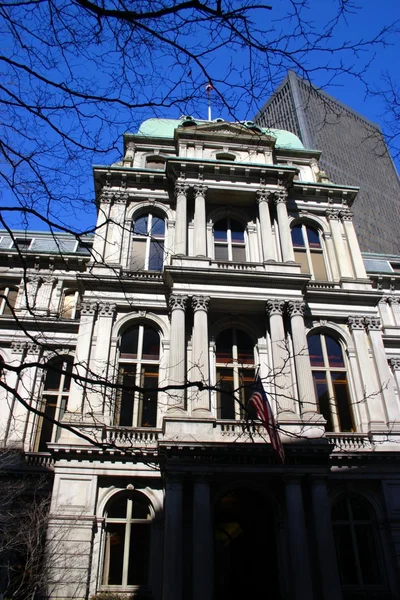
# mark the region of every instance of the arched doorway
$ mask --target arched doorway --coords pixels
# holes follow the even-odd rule
[[[214,517],[215,563],[215,600],[242,600],[246,598],[271,598],[277,600],[282,598],[279,587],[278,559],[274,518],[274,512],[268,501],[259,493],[253,490],[239,488],[229,493],[220,498],[215,508]]]

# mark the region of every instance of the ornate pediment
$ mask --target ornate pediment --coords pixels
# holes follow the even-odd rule
[[[273,145],[277,141],[275,137],[265,134],[260,128],[253,124],[249,125],[244,123],[233,123],[225,121],[215,122],[206,122],[196,123],[193,119],[193,121],[179,127],[175,132],[180,136],[193,134],[197,136],[210,134],[217,137],[246,138],[246,142],[251,138],[258,141],[267,142]]]

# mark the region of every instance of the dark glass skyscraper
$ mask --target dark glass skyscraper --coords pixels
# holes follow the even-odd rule
[[[254,120],[259,126],[286,129],[298,135],[306,148],[322,150],[322,156],[319,162],[332,182],[361,187],[354,205],[354,222],[362,250],[383,253],[400,254],[400,181],[379,126],[363,117],[325,92],[314,87],[290,70],[284,81],[263,107]]]

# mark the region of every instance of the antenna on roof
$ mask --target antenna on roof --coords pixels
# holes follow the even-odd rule
[[[211,91],[215,90],[214,89],[210,81],[209,81],[205,88],[206,90],[207,95],[208,99],[208,121],[210,121],[212,120],[211,115]]]

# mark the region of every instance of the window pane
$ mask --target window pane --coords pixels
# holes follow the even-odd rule
[[[345,585],[358,584],[355,556],[355,551],[349,525],[346,524],[340,525],[335,524],[334,527],[334,535],[341,583]]]
[[[64,295],[63,302],[61,317],[64,318],[69,318],[69,319],[73,318],[73,317],[75,306],[76,293],[74,292],[69,292]]]
[[[117,408],[117,418],[116,420],[118,425],[131,427],[133,423],[134,392],[132,388],[135,386],[136,365],[123,365],[120,369],[120,381],[123,385],[123,389],[119,391],[119,405]]]
[[[38,447],[38,452],[48,452],[47,443],[51,441],[53,427],[53,423],[46,419],[42,418],[40,433],[40,437]],[[56,406],[57,398],[56,396],[44,396],[43,401],[45,404],[44,409],[44,413],[46,416],[54,419],[55,417]]]
[[[18,290],[14,289],[9,289],[8,296],[7,294],[8,305],[5,301],[3,314],[8,315],[12,315],[12,313],[11,309],[9,305],[14,308],[15,306],[18,293]],[[2,290],[3,295],[4,294],[4,290]]]
[[[232,330],[228,329],[221,332],[218,336],[216,342],[216,358],[218,363],[227,363],[232,362],[232,343],[233,345],[232,336]]]
[[[218,389],[217,396],[218,418],[234,420],[235,418],[235,399],[233,395],[234,384],[233,383],[233,371],[229,369],[217,369],[217,383]]]
[[[68,392],[70,388],[71,380],[71,375],[73,366],[73,362],[72,358],[68,360],[65,360],[63,363],[64,377],[63,392]]]
[[[243,262],[241,263],[246,262],[246,256],[245,247],[243,246],[232,246],[232,261]]]
[[[352,412],[350,407],[348,391],[346,374],[342,372],[337,373],[332,373],[332,380],[340,426],[340,430],[344,432],[349,432],[354,431]]]
[[[314,366],[324,366],[324,361],[322,351],[322,347],[321,342],[320,335],[312,335],[308,337],[308,347],[311,365]]]
[[[332,510],[332,519],[333,521],[338,520],[343,520],[347,521],[349,518],[348,507],[347,502],[347,498],[343,496],[337,501],[335,503]]]
[[[314,384],[315,384],[316,394],[320,412],[326,420],[327,422],[325,426],[326,431],[333,431],[333,425],[331,411],[329,392],[327,384],[326,373],[324,372],[313,372]]]
[[[128,356],[131,358],[137,358],[138,338],[139,326],[135,326],[126,330],[123,334],[121,339],[120,352],[121,356],[124,355]]]
[[[256,414],[252,411],[253,405],[248,406],[248,403],[254,391],[254,370],[240,369],[239,371],[240,393],[240,399],[242,404],[244,408],[243,411],[242,418],[257,418]]]
[[[307,256],[305,251],[298,250],[294,250],[294,258],[295,262],[300,263],[301,267],[301,273],[310,273],[310,269],[308,263]]]
[[[236,330],[236,339],[238,355],[238,362],[246,364],[254,364],[254,345],[252,340],[248,334],[240,330]]]
[[[148,230],[148,215],[143,215],[145,216],[142,216],[137,219],[136,220],[134,224],[134,232],[135,234],[139,234],[146,235]]]
[[[302,230],[302,226],[300,225],[295,225],[291,230],[292,240],[294,248],[295,247],[304,247],[304,243]]]
[[[224,219],[219,221],[214,225],[214,240],[217,241],[227,241],[227,221],[228,220]]]
[[[364,502],[357,497],[352,497],[350,501],[351,505],[351,509],[352,515],[354,520],[359,520],[370,521],[371,517],[367,506]]]
[[[48,365],[48,369],[45,381],[44,390],[59,390],[60,386],[61,378],[61,371],[63,367],[63,361],[54,361]]]
[[[134,239],[133,244],[132,250],[131,269],[137,271],[144,270],[145,266],[146,244],[146,239],[141,240],[137,239]]]
[[[325,281],[327,280],[327,274],[324,260],[322,252],[311,252],[311,258],[313,267],[314,277],[316,280]]]
[[[141,418],[140,426],[145,427],[155,427],[157,420],[157,389],[153,389],[158,387],[158,366],[148,365],[143,369],[143,387],[153,388],[152,391],[145,392],[142,397]]]
[[[118,495],[116,499],[109,505],[107,512],[107,518],[115,518],[126,519],[127,515],[127,497],[122,495]]]
[[[379,564],[373,532],[372,526],[369,524],[360,524],[355,526],[358,553],[363,583],[365,585],[375,585],[383,583],[382,575],[379,568]]]
[[[159,354],[160,340],[159,335],[157,331],[150,327],[144,326],[143,342],[142,353],[142,358],[146,360],[159,360]]]
[[[341,347],[337,340],[329,336],[325,336],[325,339],[330,367],[338,368],[345,367],[342,351]]]
[[[153,215],[152,220],[152,222],[151,235],[156,236],[164,236],[165,232],[165,224],[164,219],[162,219]]]
[[[132,519],[150,519],[150,514],[148,506],[148,504],[144,501],[136,497],[133,499],[132,514]]]
[[[148,576],[148,561],[150,542],[150,526],[147,524],[134,523],[131,527],[131,532],[129,554],[128,585],[132,585],[147,584]]]
[[[244,229],[242,225],[238,222],[235,220],[231,219],[230,221],[231,237],[232,242],[240,242],[244,243]]]
[[[217,260],[228,261],[229,259],[228,250],[228,246],[218,244],[216,245],[215,246],[215,259]]]
[[[146,161],[146,168],[156,169],[160,169],[160,170],[164,169],[165,163],[166,162],[162,159],[154,158],[148,158]]]
[[[164,258],[164,242],[157,240],[151,240],[150,245],[150,249],[149,264],[148,269],[154,271],[162,271]]]
[[[308,241],[310,248],[319,248],[321,247],[320,243],[319,232],[314,229],[308,226],[306,226]]]
[[[108,547],[109,557],[108,581],[104,582],[108,585],[122,585],[122,576],[124,552],[125,530],[126,525],[115,523],[108,523],[106,527],[106,543]]]

